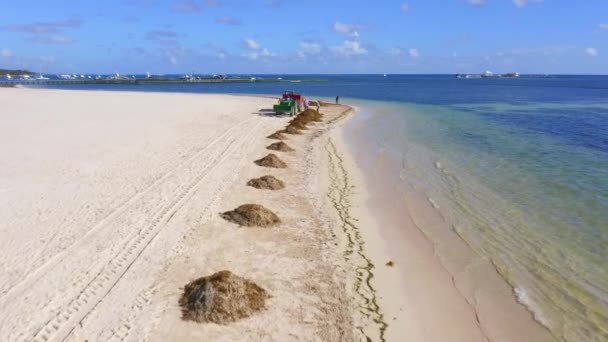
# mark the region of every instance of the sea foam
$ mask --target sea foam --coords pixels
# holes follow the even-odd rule
[[[431,198],[429,196],[428,200],[435,209],[439,209],[440,208],[438,204]]]
[[[538,307],[533,304],[527,292],[524,288],[520,287],[515,287],[513,290],[516,297],[517,302],[525,306],[528,311],[532,314],[534,319],[545,327],[549,327],[549,323],[547,319],[543,316]]]

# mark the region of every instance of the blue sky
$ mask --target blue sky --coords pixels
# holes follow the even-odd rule
[[[608,74],[608,0],[411,0],[407,1],[279,0],[108,0],[104,1],[48,0],[3,0],[0,26],[0,67],[23,68],[50,73],[191,73],[466,73],[490,70],[497,72]]]

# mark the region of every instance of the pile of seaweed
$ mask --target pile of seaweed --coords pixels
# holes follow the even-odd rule
[[[187,284],[179,301],[184,319],[200,322],[211,322],[219,324],[224,324],[248,317],[264,309],[266,300],[269,296],[265,290],[250,280],[235,275],[229,271],[220,271],[210,276],[199,278]]]
[[[222,213],[221,216],[226,220],[242,226],[255,227],[253,226],[262,227],[268,227],[281,222],[278,216],[274,213],[261,205],[255,204],[244,204],[233,210]]]
[[[285,143],[281,141],[269,145],[269,146],[265,147],[270,150],[284,152],[290,152],[295,151],[295,150]]]
[[[282,133],[296,135],[302,134],[302,132],[297,127],[290,125],[289,125],[285,127],[287,128],[277,132]]]
[[[254,178],[247,182],[247,185],[258,189],[275,190],[279,190],[284,188],[285,184],[280,180],[271,175],[267,175],[259,178]]]
[[[258,160],[254,161],[254,163],[260,166],[274,168],[286,168],[287,164],[284,162],[274,154],[271,153],[266,156]]]
[[[267,137],[267,138],[277,140],[287,140],[287,138],[284,134],[279,131],[276,132],[268,136]]]
[[[318,122],[322,121],[323,114],[311,108],[309,108],[303,111],[304,112],[299,113],[293,121],[299,120],[304,122],[306,124],[310,122]]]

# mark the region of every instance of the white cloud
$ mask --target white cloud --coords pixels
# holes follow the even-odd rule
[[[336,22],[333,27],[334,31],[340,33],[350,33],[356,29],[355,25],[354,24],[350,24],[338,22]]]
[[[351,36],[357,36],[359,35],[357,31],[365,28],[365,26],[360,24],[354,24],[338,22],[335,22],[332,28],[334,32],[344,34]]]
[[[513,2],[515,6],[520,8],[524,7],[529,3],[540,3],[544,1],[545,0],[513,0]]]
[[[172,65],[176,65],[180,64],[180,57],[182,60],[192,56],[193,52],[190,48],[183,46],[177,46],[175,47],[167,48],[163,49],[164,52],[167,59]]]
[[[307,42],[303,41],[299,44],[300,48],[296,51],[298,58],[303,60],[310,56],[315,56],[320,54],[322,50],[322,45],[317,43],[311,42]]]
[[[247,49],[252,50],[259,50],[261,47],[259,43],[252,39],[247,38],[249,39],[243,39],[243,43]]]
[[[262,49],[262,50],[260,54],[262,56],[269,57],[276,56],[276,54],[271,52],[266,48]]]
[[[590,48],[586,48],[585,51],[589,56],[595,57],[599,54],[597,49],[592,47],[588,47]]]
[[[362,55],[367,54],[368,50],[361,46],[358,40],[346,40],[340,45],[331,47],[332,51],[338,55],[347,56]]]
[[[266,48],[263,48],[261,44],[251,38],[247,38],[242,40],[243,46],[250,51],[241,55],[248,59],[252,60],[256,60],[262,57],[273,57],[277,55]]]
[[[408,3],[403,3],[400,8],[401,12],[405,14],[408,13],[410,8]]]
[[[467,1],[470,5],[477,6],[482,6],[486,4],[486,0],[467,0]]]
[[[402,54],[402,50],[400,48],[395,47],[391,48],[388,52],[390,54],[396,56],[398,56]]]
[[[601,29],[607,29],[608,31],[608,23],[602,23],[597,26]]]
[[[359,34],[357,30],[365,27],[360,24],[351,24],[339,22],[335,22],[333,28],[334,32],[345,34],[346,38],[341,45],[329,47],[336,55],[346,56],[363,55],[368,53],[368,50],[361,45],[359,41]],[[299,53],[300,57],[303,54]]]
[[[178,63],[177,57],[171,52],[170,51],[166,51],[166,55],[169,61],[172,65],[177,65]]]
[[[267,49],[264,49],[260,52],[253,52],[244,54],[243,56],[251,60],[256,60],[260,58],[261,57],[270,57],[275,56],[277,55],[271,52]]]
[[[310,54],[312,55],[317,54],[321,52],[321,45],[317,43],[304,42],[300,42],[300,47],[299,51],[300,51],[305,54]]]
[[[0,57],[4,57],[6,58],[11,57],[13,56],[13,52],[10,49],[6,48],[1,48],[0,51]]]
[[[420,51],[416,48],[403,49],[398,47],[394,47],[389,50],[388,51],[387,53],[393,56],[408,56],[412,58],[416,58],[420,56]]]

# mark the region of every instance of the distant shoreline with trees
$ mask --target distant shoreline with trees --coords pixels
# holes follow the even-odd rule
[[[33,75],[34,73],[27,70],[18,70],[4,69],[0,68],[0,75],[3,75],[8,74],[17,76],[24,75]]]

